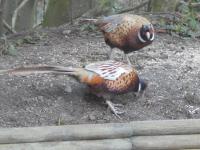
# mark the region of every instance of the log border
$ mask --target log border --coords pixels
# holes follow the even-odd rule
[[[98,124],[89,124],[75,125],[53,126],[36,127],[12,128],[0,128],[0,144],[28,143],[58,141],[67,141],[90,140],[114,139],[128,138],[138,136],[147,136],[170,135],[179,135],[196,134],[200,134],[200,119],[192,119],[188,120],[168,120],[146,121],[138,121],[127,123],[120,123]]]
[[[116,139],[91,140],[73,141],[66,141],[48,142],[30,143],[8,144],[0,144],[0,149],[3,150],[35,150],[61,150],[65,149],[74,150],[139,150],[137,149],[144,150],[174,150],[187,149],[191,149],[200,148],[200,134],[195,134],[197,135],[173,135],[151,136],[137,136],[132,138]]]

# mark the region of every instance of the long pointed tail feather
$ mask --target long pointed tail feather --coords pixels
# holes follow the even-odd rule
[[[26,66],[12,69],[3,70],[0,70],[0,75],[3,74],[18,75],[22,75],[39,74],[45,74],[49,73],[56,74],[63,74],[72,75],[76,75],[77,68],[68,67],[58,66],[42,65],[34,65],[30,66]]]

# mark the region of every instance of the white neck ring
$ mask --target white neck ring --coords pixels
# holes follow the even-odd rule
[[[148,42],[144,40],[141,36],[140,30],[138,33],[138,40],[139,38],[140,42],[145,43]]]

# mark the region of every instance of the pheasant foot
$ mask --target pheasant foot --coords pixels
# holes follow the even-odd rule
[[[115,104],[110,101],[111,100],[106,100],[106,103],[114,114],[120,119],[122,118],[118,115],[120,115],[124,113],[125,112],[120,109],[120,108],[124,106],[121,104]]]

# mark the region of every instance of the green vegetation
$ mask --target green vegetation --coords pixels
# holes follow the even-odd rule
[[[2,36],[0,40],[0,45],[1,43],[0,50],[0,55],[13,55],[13,56],[17,55],[17,50],[15,46],[16,45],[14,45],[10,42],[8,41],[6,36]]]
[[[118,4],[117,0],[99,0],[100,6],[104,11],[108,11],[109,9],[110,13],[114,13],[121,9],[119,3]]]
[[[173,11],[170,15],[170,12],[166,12],[166,14],[163,18],[163,15],[159,21],[159,25],[160,27],[165,29],[170,32],[175,32],[175,33],[185,37],[199,37],[200,35],[200,22],[199,24],[200,19],[198,13],[199,15],[200,10],[193,6],[192,4],[193,4],[196,2],[200,2],[200,0],[191,0],[191,1],[179,4],[174,11],[174,14]]]
[[[197,9],[191,6],[192,2],[200,2],[199,0],[193,0],[189,2],[191,3],[186,3],[182,4],[177,8],[179,13],[181,13],[181,17],[179,21],[176,23],[175,24],[175,31],[179,33],[181,34],[179,35],[185,36],[194,37],[198,34],[200,34],[200,26],[198,16],[198,9]]]

